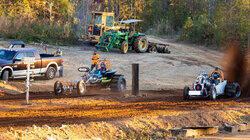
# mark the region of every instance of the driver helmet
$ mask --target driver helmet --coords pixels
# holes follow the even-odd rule
[[[93,54],[94,55],[98,54],[97,53],[96,49]]]
[[[217,67],[215,67],[215,71],[218,71],[220,69]]]
[[[102,62],[100,66],[102,67],[100,68],[105,68],[106,66],[104,62]]]

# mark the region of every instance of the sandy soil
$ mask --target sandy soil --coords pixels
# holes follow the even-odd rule
[[[223,98],[219,98],[216,102],[204,99],[196,99],[189,101],[182,101],[182,88],[186,85],[190,85],[194,82],[197,75],[202,70],[210,71],[216,66],[220,66],[220,60],[223,56],[223,53],[206,49],[202,47],[176,43],[169,43],[172,54],[138,54],[131,51],[127,54],[120,54],[118,50],[115,50],[110,53],[104,52],[99,52],[100,56],[104,58],[111,59],[113,69],[125,75],[128,83],[128,89],[131,89],[131,63],[140,63],[140,95],[136,97],[128,95],[132,91],[128,90],[125,94],[117,93],[112,93],[107,90],[97,91],[93,91],[83,96],[73,94],[57,96],[53,94],[53,85],[56,80],[75,80],[81,75],[77,70],[78,66],[90,66],[90,58],[93,52],[94,48],[87,45],[59,47],[63,50],[64,64],[64,77],[51,80],[45,80],[37,77],[31,86],[30,101],[31,105],[24,105],[25,94],[18,95],[0,94],[0,139],[96,139],[166,139],[170,137],[169,129],[194,126],[217,126],[222,127],[226,124],[233,124],[245,122],[250,122],[250,98],[241,98],[236,100]],[[10,83],[24,90],[25,80],[15,80]],[[58,46],[48,46],[49,53],[55,51]],[[1,40],[0,46],[6,46],[10,42]],[[150,37],[154,41],[165,42],[166,40]],[[42,51],[39,45],[28,45],[33,48],[37,48]],[[246,136],[249,136],[249,132],[246,132]]]

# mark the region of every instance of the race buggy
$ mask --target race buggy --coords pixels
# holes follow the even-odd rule
[[[217,96],[222,95],[222,96],[233,97],[237,98],[240,97],[241,93],[240,85],[238,83],[230,82],[226,80],[224,80],[224,77],[223,72],[218,70],[218,68],[215,69],[215,70],[211,72],[210,76],[209,77],[205,71],[203,71],[201,72],[196,81],[193,85],[191,89],[187,86],[184,87],[183,94],[183,99],[185,100],[189,100],[191,96],[192,97],[200,97],[209,98],[212,100],[216,100]]]
[[[75,90],[77,94],[83,95],[89,90],[93,89],[93,88],[97,89],[104,88],[109,88],[112,90],[110,91],[119,92],[124,92],[126,89],[126,81],[123,75],[117,74],[116,75],[116,71],[112,70],[111,69],[111,65],[110,60],[97,60],[95,68],[92,70],[88,67],[82,67],[78,68],[79,73],[80,72],[84,72],[84,73],[78,80],[66,82],[58,81],[55,82],[54,87],[54,92],[57,96],[58,95],[65,93],[71,93]]]

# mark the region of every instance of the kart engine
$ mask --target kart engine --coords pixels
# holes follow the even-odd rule
[[[91,73],[86,73],[86,74],[82,76],[82,80],[87,84],[93,84],[98,83],[102,81],[101,77],[98,77],[98,76]]]

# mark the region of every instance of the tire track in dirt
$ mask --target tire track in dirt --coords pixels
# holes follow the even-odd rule
[[[172,93],[165,97],[162,95],[158,97],[152,98],[133,98],[119,98],[118,95],[109,100],[117,101],[107,103],[75,105],[46,107],[36,109],[32,108],[21,109],[17,108],[11,109],[7,111],[0,111],[0,127],[3,128],[13,126],[17,127],[22,126],[43,125],[47,124],[54,126],[60,126],[63,124],[77,124],[84,123],[92,121],[108,121],[120,119],[129,118],[136,116],[153,115],[151,116],[162,114],[175,115],[182,114],[186,112],[195,111],[203,111],[226,110],[235,109],[235,107],[246,108],[250,106],[244,102],[249,102],[250,99],[243,101],[237,102],[230,99],[221,99],[215,102],[211,101],[202,100],[202,101],[195,100],[191,101],[181,101],[180,91],[176,96],[169,98]],[[33,100],[40,100],[34,97],[39,97],[37,93],[33,95]],[[74,100],[74,96],[70,96]],[[15,102],[13,98],[11,102]],[[47,94],[43,94],[44,97]],[[88,98],[87,96],[82,98]]]

